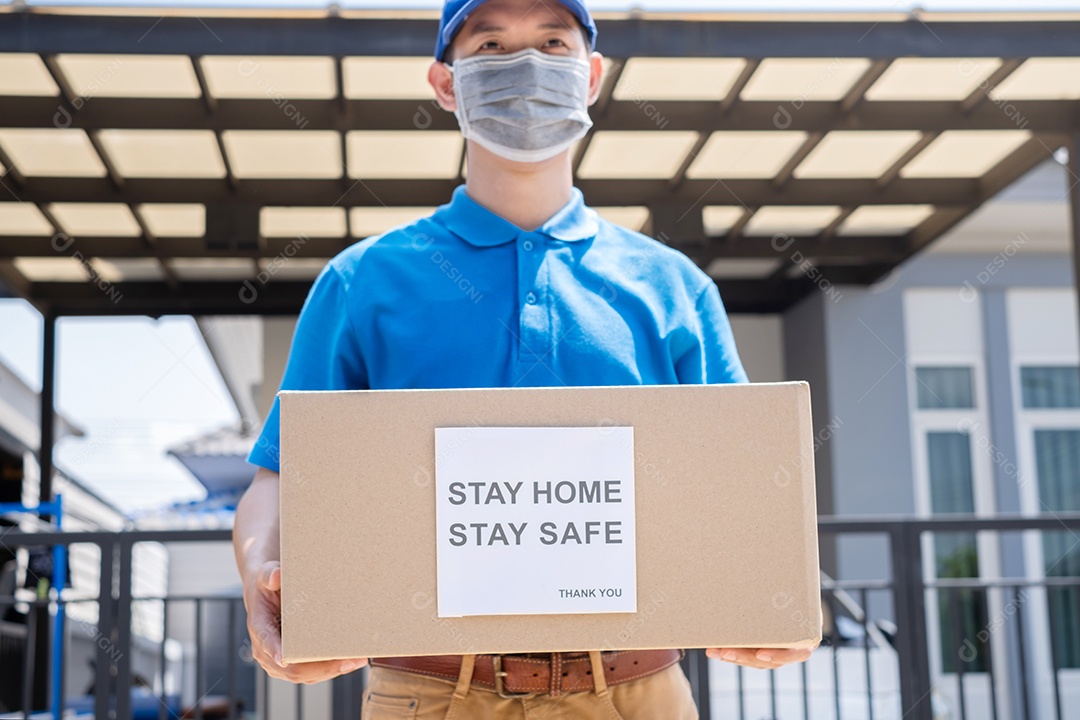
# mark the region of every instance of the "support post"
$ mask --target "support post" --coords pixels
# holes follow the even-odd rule
[[[1072,256],[1074,272],[1074,286],[1077,290],[1078,302],[1080,302],[1080,133],[1072,136],[1071,141],[1067,147],[1069,156],[1067,168],[1069,172],[1067,180],[1070,186],[1070,211],[1072,238]]]
[[[42,353],[42,374],[40,398],[40,432],[38,454],[39,476],[39,504],[52,503],[53,497],[52,477],[54,468],[53,455],[55,440],[55,370],[56,348],[56,317],[50,311],[44,315]]]
[[[55,371],[56,349],[56,316],[48,311],[44,314],[42,353],[42,371],[40,401],[40,429],[38,453],[39,477],[39,505],[51,504],[53,500],[53,481],[54,465],[53,456],[55,441]],[[46,603],[31,609],[38,631],[34,639],[33,687],[32,700],[34,710],[48,707],[50,695],[49,680],[52,668],[49,607]],[[52,513],[41,513],[41,519],[46,521],[52,518]]]
[[[925,595],[921,549],[921,534],[908,526],[893,524],[890,533],[892,571],[898,632],[898,656],[901,672],[901,691],[902,711],[906,720],[932,720],[931,685],[929,669],[929,653],[933,650],[928,646]]]

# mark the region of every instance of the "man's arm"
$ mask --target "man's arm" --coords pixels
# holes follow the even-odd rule
[[[735,341],[727,314],[715,282],[710,281],[703,289],[697,299],[694,315],[689,321],[689,327],[696,340],[676,361],[675,370],[680,384],[706,384],[747,383],[748,378],[737,351]]]
[[[279,491],[279,474],[261,467],[237,507],[233,533],[234,551],[243,586],[243,597],[246,609],[253,656],[270,676],[295,683],[311,684],[334,678],[367,664],[365,659],[340,660],[289,665],[281,660],[281,582],[279,520],[280,516]]]
[[[246,583],[249,576],[257,575],[267,563],[280,563],[279,518],[280,513],[279,498],[279,474],[265,468],[259,468],[253,481],[239,503],[236,512],[233,536],[236,559],[241,576]]]
[[[698,330],[699,343],[678,362],[677,371],[681,383],[744,383],[749,381],[737,351],[728,316],[715,283],[709,282],[699,296],[696,308],[699,323]],[[791,663],[805,662],[811,657],[813,649],[776,648],[768,649],[725,648],[709,648],[705,654],[711,658],[759,669],[775,669]]]

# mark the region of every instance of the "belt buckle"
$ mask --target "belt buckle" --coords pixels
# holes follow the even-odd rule
[[[500,697],[506,699],[515,699],[532,696],[535,693],[516,693],[508,692],[505,688],[503,679],[508,676],[508,673],[502,669],[502,655],[495,655],[492,660],[494,673],[495,690]]]

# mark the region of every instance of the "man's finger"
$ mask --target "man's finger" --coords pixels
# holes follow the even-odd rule
[[[812,655],[812,649],[789,649],[779,648],[773,649],[715,648],[706,650],[707,657],[758,669],[776,669],[788,664],[805,661]]]
[[[265,564],[260,579],[262,586],[271,591],[280,591],[280,564],[275,562]]]
[[[743,648],[722,648],[720,649],[711,649],[706,651],[706,656],[735,664],[750,665],[761,662],[756,657],[756,650]]]
[[[368,660],[365,658],[353,658],[351,659],[347,659],[340,661],[340,665],[339,669],[342,674],[345,674],[356,670],[367,665]]]
[[[260,665],[268,675],[277,679],[285,679],[282,675],[286,670],[276,663],[273,658],[264,650],[253,645],[252,650],[252,656]]]
[[[777,669],[781,664],[759,659],[756,655],[756,651],[751,649],[738,649],[732,650],[728,649],[721,651],[719,658],[726,662],[755,669]]]
[[[809,660],[814,651],[808,648],[788,649],[783,649],[777,650],[772,650],[758,651],[757,655],[760,660],[770,660],[775,663],[803,663]]]
[[[756,658],[762,661],[776,663],[787,664],[805,661],[811,657],[813,651],[810,649],[789,649],[780,648],[776,649],[764,649],[756,651]]]
[[[278,664],[284,667],[281,658],[281,640],[276,621],[272,614],[263,608],[255,612],[249,622],[249,633],[253,646],[257,646],[268,654]]]
[[[306,663],[299,663],[287,666],[284,671],[285,679],[298,684],[314,684],[338,677],[343,674],[342,667],[344,663],[338,659],[333,661],[322,661]]]

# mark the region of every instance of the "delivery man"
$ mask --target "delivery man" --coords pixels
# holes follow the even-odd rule
[[[716,285],[685,256],[641,234],[610,224],[586,206],[572,179],[572,147],[591,127],[588,110],[600,94],[602,71],[594,21],[581,0],[447,0],[443,12],[435,59],[427,75],[441,107],[456,114],[467,142],[468,182],[431,216],[355,245],[334,258],[315,281],[298,322],[281,389],[316,390],[736,383],[747,381]],[[529,656],[458,656],[371,660],[370,685],[363,702],[365,718],[608,718],[681,720],[698,716],[676,651],[593,652]],[[261,468],[237,509],[234,538],[254,656],[272,678],[316,684],[368,664],[363,658],[296,664],[281,662],[280,620],[278,404],[276,400],[249,460]],[[810,650],[710,649],[708,656],[756,668],[774,668],[808,659]]]

